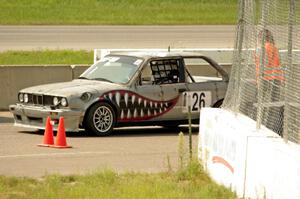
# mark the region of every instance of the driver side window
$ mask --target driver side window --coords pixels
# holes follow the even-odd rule
[[[151,61],[150,64],[152,72],[154,78],[155,84],[162,84],[179,83],[179,60],[173,59],[169,59],[171,60],[159,60]]]
[[[183,82],[184,80],[180,75],[180,60],[178,59],[165,59],[161,60],[154,60],[149,62],[146,67],[142,70],[140,82],[141,85],[147,85],[151,84],[154,85],[169,84]]]
[[[149,63],[145,66],[147,67],[144,67],[141,73],[140,84],[141,85],[152,85],[153,83],[153,79],[154,81],[150,65],[150,63]]]

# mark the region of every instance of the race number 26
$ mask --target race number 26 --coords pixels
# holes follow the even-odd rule
[[[211,105],[211,92],[207,91],[200,91],[196,92],[187,92],[183,93],[183,107],[185,111],[187,111],[189,106],[191,107],[191,111],[194,112],[199,112],[202,107],[206,107]]]

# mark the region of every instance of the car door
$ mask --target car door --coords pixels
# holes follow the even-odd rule
[[[186,119],[182,114],[182,93],[187,89],[186,87],[184,71],[182,60],[181,58],[153,58],[146,63],[141,71],[140,76],[136,84],[135,89],[137,93],[140,97],[141,105],[138,105],[138,110],[141,110],[140,116],[141,120],[148,121],[179,120]]]
[[[161,96],[163,103],[163,110],[164,114],[161,115],[160,120],[182,120],[187,118],[182,113],[182,93],[187,90],[185,79],[185,74],[182,57],[173,57],[171,58],[157,59],[150,61],[150,64],[153,76],[153,80],[155,85],[159,85],[161,89]]]
[[[135,91],[136,95],[135,100],[135,105],[134,110],[130,111],[132,112],[135,119],[135,121],[145,121],[154,120],[161,115],[162,115],[163,109],[163,98],[161,88],[159,84],[155,84],[149,62],[147,62],[143,67],[136,83],[135,84]]]

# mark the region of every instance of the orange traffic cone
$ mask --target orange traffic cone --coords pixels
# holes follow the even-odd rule
[[[49,116],[47,118],[46,125],[44,133],[43,144],[38,144],[38,146],[46,147],[50,147],[49,146],[54,144],[53,129],[52,125],[51,124],[51,120]]]
[[[55,145],[50,146],[52,147],[57,148],[71,148],[71,146],[68,146],[66,141],[66,137],[64,123],[64,119],[65,118],[61,117],[60,116],[59,123],[57,131],[57,134],[55,142]]]

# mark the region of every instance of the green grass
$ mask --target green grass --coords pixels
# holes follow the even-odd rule
[[[66,50],[54,51],[48,50],[45,50],[41,51],[12,51],[0,52],[0,65],[13,65],[36,64],[92,64],[93,62],[93,52],[91,51],[85,51],[81,50],[81,51]]]
[[[182,24],[186,25],[191,24],[235,24],[237,12],[237,0],[83,0],[0,0],[0,24],[29,24],[33,25],[48,24],[85,24],[89,25],[93,24],[110,25],[134,25],[141,24],[145,25],[154,24]]]
[[[79,176],[80,175],[67,176],[53,175],[38,179],[8,177],[0,176],[0,198],[29,198],[33,199],[42,198],[40,199],[49,198],[66,198],[79,199],[83,198],[120,199],[131,199],[135,198],[142,199],[191,199],[195,198],[208,199],[224,199],[237,198],[234,194],[227,189],[212,182],[210,178],[205,174],[201,166],[197,163],[194,163],[182,170],[175,173],[169,172],[156,174],[134,173],[116,174],[118,173],[108,170],[91,174]]]

